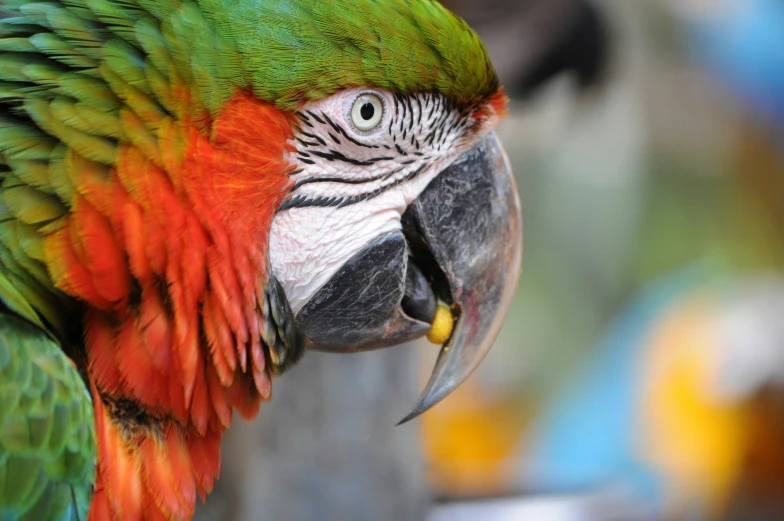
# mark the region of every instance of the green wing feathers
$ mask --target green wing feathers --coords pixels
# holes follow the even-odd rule
[[[156,132],[169,111],[178,109],[173,90],[180,82],[171,65],[172,51],[163,33],[162,24],[141,8],[122,3],[96,0],[80,2],[25,2],[10,0],[0,4],[6,16],[0,23],[0,266],[4,275],[59,337],[63,334],[70,302],[53,286],[51,274],[58,252],[47,251],[44,237],[61,227],[78,194],[87,197],[108,180],[120,143],[131,143],[158,159]]]
[[[86,385],[58,342],[81,321],[76,304],[51,282],[58,252],[47,251],[45,237],[61,228],[79,196],[89,199],[102,192],[94,187],[107,183],[121,143],[132,144],[153,158],[160,157],[157,131],[174,112],[182,115],[185,97],[191,110],[206,111],[196,95],[176,97],[174,91],[185,84],[171,61],[174,50],[167,42],[162,23],[141,8],[112,1],[58,2],[23,2],[12,0],[0,3],[0,72],[0,520],[65,521],[86,519],[95,480],[96,452],[92,403]]]
[[[7,309],[20,315],[0,314],[0,516],[1,520],[60,521],[84,520],[88,510],[94,479],[96,457],[92,403],[84,383],[73,365],[50,335],[45,332],[29,304],[0,276],[0,299]],[[30,317],[33,321],[24,320],[22,316]]]

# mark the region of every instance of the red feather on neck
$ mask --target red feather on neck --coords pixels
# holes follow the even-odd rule
[[[196,490],[204,498],[218,473],[220,436],[230,424],[234,408],[251,418],[272,390],[261,337],[265,326],[268,234],[275,211],[290,187],[292,166],[284,160],[292,134],[293,116],[242,92],[229,101],[213,120],[182,117],[181,121],[165,120],[156,131],[157,151],[130,145],[122,146],[115,166],[106,182],[88,181],[80,185],[71,212],[59,228],[46,237],[47,259],[56,287],[85,302],[86,357],[95,407],[98,454],[97,484],[90,516],[93,520],[189,519],[193,512]],[[86,168],[92,163],[70,152],[70,168]]]

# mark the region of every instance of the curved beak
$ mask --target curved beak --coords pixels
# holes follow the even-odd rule
[[[503,148],[494,133],[467,152],[434,180],[409,209],[417,233],[425,243],[446,277],[451,295],[451,306],[456,322],[450,338],[442,347],[430,379],[415,406],[400,423],[411,420],[436,404],[457,388],[476,368],[490,349],[502,325],[512,300],[520,274],[522,253],[522,216],[514,178]]]
[[[432,329],[438,301],[449,305],[455,322],[450,338],[443,346],[431,378],[417,405],[403,421],[409,420],[431,407],[459,386],[478,365],[493,344],[508,310],[520,273],[522,246],[522,222],[515,182],[505,154],[495,134],[490,134],[438,175],[408,208],[402,218],[402,229],[378,236],[355,255],[312,297],[296,316],[297,328],[303,335],[305,349],[346,353],[391,346],[423,336]]]

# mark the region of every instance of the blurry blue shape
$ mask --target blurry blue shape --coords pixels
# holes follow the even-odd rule
[[[635,420],[638,413],[641,359],[646,344],[645,339],[660,317],[683,295],[713,279],[716,271],[702,264],[683,269],[655,283],[613,322],[607,335],[578,379],[547,411],[533,430],[526,451],[529,484],[545,492],[582,491],[616,486],[654,510],[660,504],[661,492],[657,476],[635,458]]]
[[[689,21],[690,40],[697,56],[711,72],[726,85],[762,120],[776,127],[780,138],[784,137],[784,2],[780,0],[718,0],[715,7],[708,12],[693,16]]]

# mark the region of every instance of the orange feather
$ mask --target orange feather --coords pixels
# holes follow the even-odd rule
[[[194,510],[196,491],[203,498],[211,489],[220,467],[220,436],[231,423],[233,409],[250,418],[271,394],[271,379],[260,340],[268,236],[274,212],[291,186],[285,154],[291,150],[293,116],[244,93],[235,96],[213,120],[205,116],[189,121],[186,95],[173,91],[184,108],[179,122],[163,116],[151,134],[137,117],[126,111],[122,113],[123,125],[141,129],[136,138],[118,148],[119,159],[111,171],[78,156],[70,158],[70,168],[83,169],[76,177],[78,188],[70,215],[46,239],[47,262],[57,287],[90,305],[85,317],[87,365],[94,399],[99,456],[96,491],[90,514],[90,521],[189,519]]]

